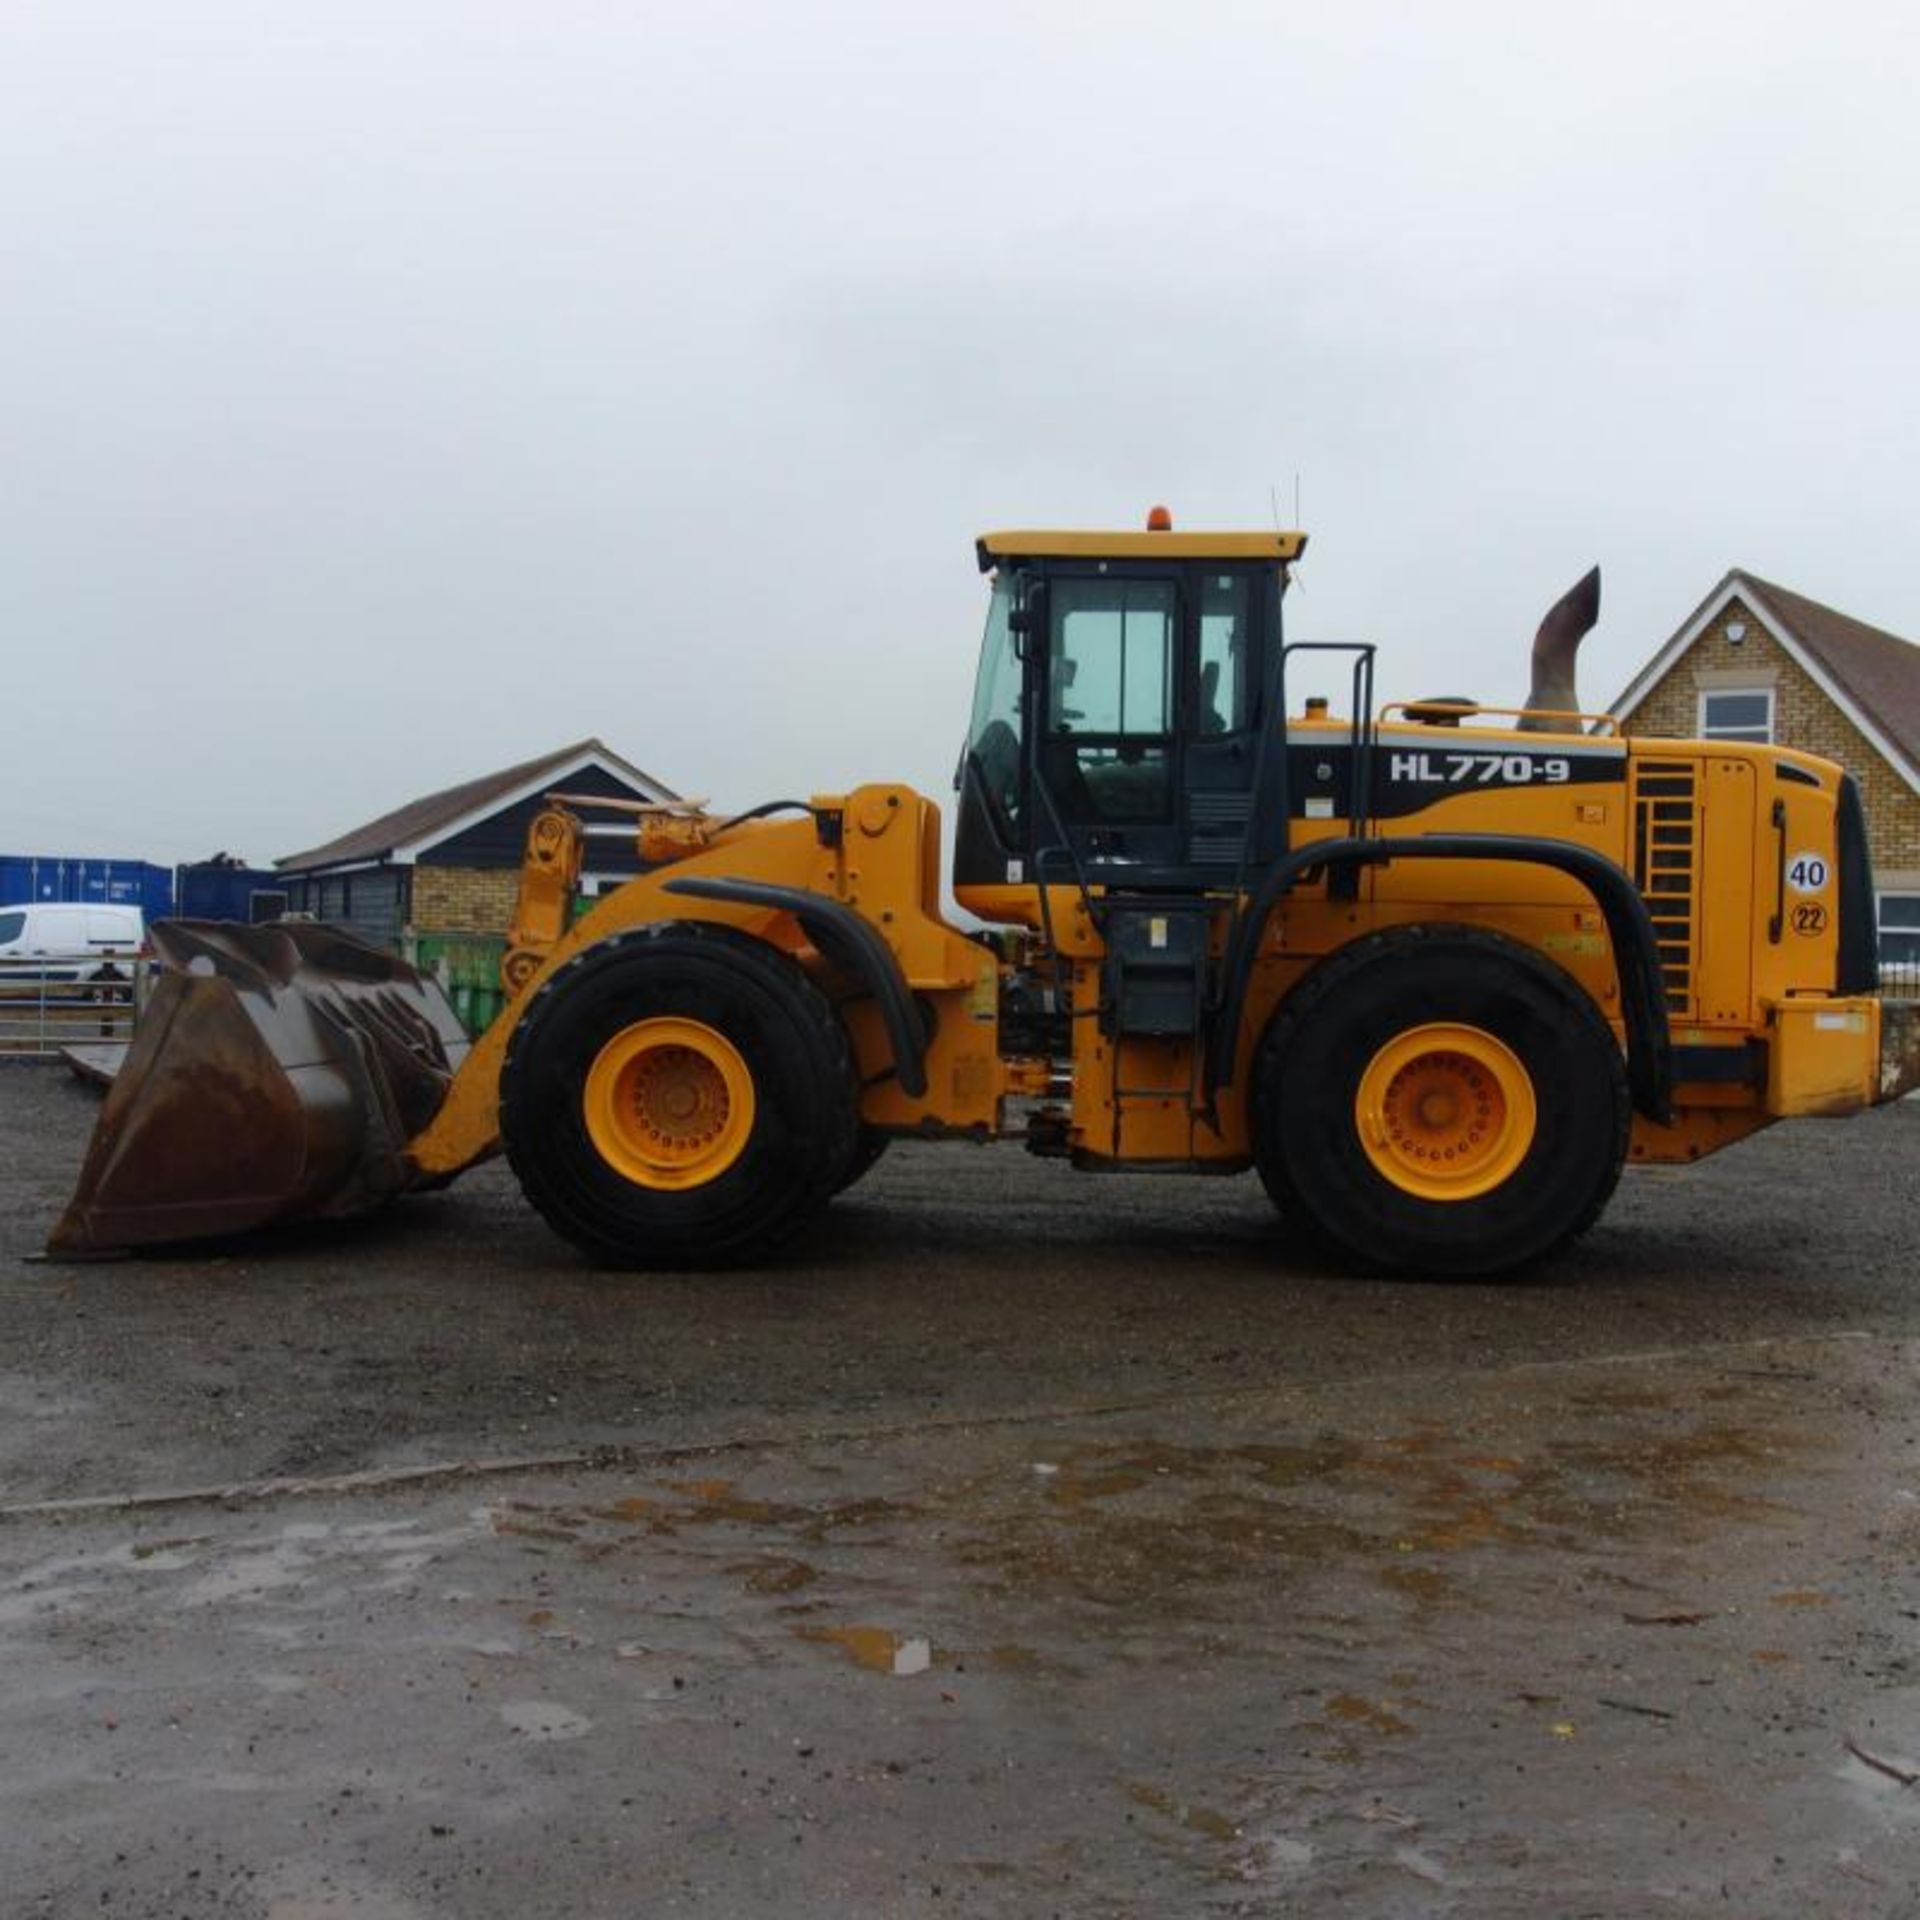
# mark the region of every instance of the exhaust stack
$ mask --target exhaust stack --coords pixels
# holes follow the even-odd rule
[[[1600,607],[1601,572],[1597,564],[1551,607],[1540,624],[1532,647],[1532,682],[1518,725],[1522,731],[1554,732],[1571,730],[1572,722],[1547,716],[1579,712],[1574,661],[1581,641],[1597,621]]]

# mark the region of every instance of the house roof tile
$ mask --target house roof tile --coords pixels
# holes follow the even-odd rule
[[[1920,647],[1741,569],[1732,577],[1766,604],[1766,609],[1815,657],[1831,678],[1916,769],[1920,769]]]

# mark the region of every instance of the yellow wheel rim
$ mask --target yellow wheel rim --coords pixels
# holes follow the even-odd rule
[[[1378,1050],[1363,1074],[1355,1101],[1355,1118],[1362,1145],[1375,1170],[1400,1191],[1425,1200],[1452,1202],[1482,1196],[1510,1177],[1524,1159],[1536,1136],[1536,1104],[1531,1078],[1515,1053],[1495,1036],[1472,1026],[1441,1023],[1409,1029]]]
[[[698,1021],[666,1017],[643,1020],[621,1030],[603,1046],[588,1072],[582,1101],[589,1137],[605,1162],[635,1184],[659,1190],[685,1189],[712,1181],[738,1161],[754,1126],[755,1098],[751,1073],[740,1053],[722,1033]]]

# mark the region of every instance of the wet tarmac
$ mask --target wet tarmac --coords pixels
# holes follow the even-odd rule
[[[47,1069],[0,1070],[0,1855],[7,1913],[437,1920],[446,1915],[1920,1915],[1920,1103],[1848,1124],[1785,1127],[1686,1174],[1633,1174],[1603,1225],[1552,1272],[1521,1288],[1356,1281],[1291,1248],[1253,1183],[1086,1178],[1003,1151],[896,1149],[788,1266],[758,1276],[634,1278],[591,1273],[524,1211],[499,1170],[379,1219],[223,1253],[69,1269],[25,1264],[77,1163],[93,1100]]]

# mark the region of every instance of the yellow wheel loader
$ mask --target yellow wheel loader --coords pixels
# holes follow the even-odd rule
[[[915,790],[887,783],[720,818],[696,807],[629,809],[646,872],[580,912],[575,896],[590,802],[554,795],[530,833],[504,972],[508,1009],[470,1049],[438,991],[395,961],[321,928],[157,927],[167,962],[49,1250],[86,1254],[349,1211],[449,1179],[503,1147],[531,1203],[594,1258],[623,1266],[690,1267],[761,1260],[868,1168],[893,1138],[1011,1141],[1086,1169],[1260,1175],[1286,1225],[1358,1263],[1423,1275],[1500,1274],[1541,1260],[1595,1221],[1627,1161],[1690,1162],[1785,1116],[1853,1113],[1920,1080],[1915,1008],[1877,997],[1873,892],[1859,791],[1839,766],[1786,748],[1635,738],[1576,708],[1572,653],[1599,611],[1597,569],[1551,610],[1535,641],[1533,690],[1516,711],[1435,698],[1375,710],[1373,648],[1286,642],[1281,608],[1301,533],[1180,533],[1158,509],[1143,532],[997,532],[976,543],[991,589],[973,713],[959,772],[952,897],[988,930],[957,925],[943,904],[940,813]]]

